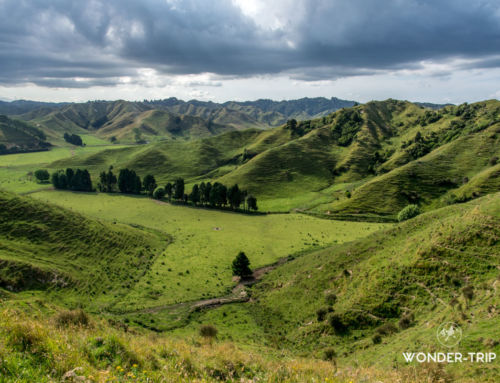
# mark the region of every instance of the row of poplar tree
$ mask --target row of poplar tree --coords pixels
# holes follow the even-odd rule
[[[194,184],[189,194],[185,193],[185,183],[183,178],[178,178],[173,182],[168,182],[164,187],[158,186],[155,177],[150,174],[146,175],[143,180],[131,169],[121,169],[117,177],[113,172],[113,167],[109,167],[108,172],[102,171],[99,176],[98,190],[102,192],[115,192],[117,188],[121,193],[134,194],[140,194],[144,191],[150,197],[160,200],[166,197],[170,200],[187,203],[191,202],[194,206],[208,206],[220,208],[227,207],[234,209],[239,209],[243,206],[244,210],[258,210],[257,199],[246,191],[239,188],[237,183],[229,188],[219,182]],[[57,189],[64,189],[78,191],[93,191],[91,178],[87,169],[73,169],[69,168],[64,171],[59,171],[52,174],[51,179],[53,186]]]

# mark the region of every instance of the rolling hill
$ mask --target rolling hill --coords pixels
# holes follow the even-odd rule
[[[90,219],[69,210],[6,192],[0,190],[0,287],[9,291],[38,290],[52,295],[52,299],[63,299],[68,305],[86,305],[90,307],[102,307],[115,300],[140,278],[154,260],[157,251],[164,248],[169,240],[165,234],[161,240],[156,232],[135,229],[125,225],[106,223]]]
[[[236,183],[259,197],[267,210],[296,208],[316,214],[327,214],[331,217],[337,217],[394,219],[399,210],[411,203],[420,204],[425,210],[471,199],[492,191],[498,186],[498,158],[500,154],[500,103],[494,100],[459,106],[448,106],[437,111],[404,101],[388,100],[381,102],[372,102],[337,111],[327,116],[316,119],[289,123],[269,130],[253,130],[235,131],[204,139],[181,142],[171,141],[117,150],[105,150],[95,154],[59,161],[50,165],[53,170],[67,165],[88,167],[95,172],[109,166],[134,168],[144,175],[151,172],[163,183],[183,176],[191,184],[204,180],[219,181],[227,185]],[[287,207],[282,206],[276,201],[288,199]]]
[[[177,138],[187,139],[208,137],[232,130],[242,130],[251,128],[264,129],[281,125],[290,118],[308,119],[327,115],[341,108],[353,106],[356,102],[337,99],[316,98],[285,101],[260,100],[254,101],[217,103],[192,100],[187,102],[173,98],[163,100],[136,102],[122,101],[96,101],[84,103],[43,103],[27,101],[4,102],[0,104],[0,111],[32,123],[41,128],[54,144],[63,144],[62,135],[68,133],[84,135],[91,134],[103,139],[111,139],[123,142],[141,142]]]

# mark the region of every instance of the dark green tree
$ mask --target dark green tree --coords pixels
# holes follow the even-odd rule
[[[35,178],[40,182],[44,183],[48,181],[50,177],[50,176],[48,171],[44,169],[39,169],[41,170],[36,170],[34,173]]]
[[[195,205],[199,203],[200,201],[200,190],[198,184],[195,184],[193,187],[191,192],[189,196],[189,200],[195,204]]]
[[[236,209],[240,206],[243,201],[243,195],[237,184],[234,185],[228,189],[227,194],[227,199],[232,209]]]
[[[175,182],[173,190],[173,198],[178,200],[182,200],[184,197],[184,187],[185,187],[184,183],[184,179],[180,178],[179,178],[175,180]]]
[[[165,192],[167,196],[169,201],[171,200],[173,193],[173,186],[169,181],[165,186]]]
[[[158,187],[154,190],[153,194],[153,198],[159,200],[163,199],[164,195],[165,197],[165,192],[164,188],[160,187]]]
[[[149,196],[152,196],[154,191],[157,187],[156,181],[154,176],[150,174],[149,174],[144,177],[143,184],[144,189]]]
[[[206,203],[205,198],[205,194],[206,186],[204,182],[201,182],[200,186],[199,187],[200,201],[203,205],[204,204]]]
[[[244,277],[252,275],[252,271],[250,268],[250,262],[248,258],[244,252],[239,252],[235,259],[233,260],[232,265],[232,269],[233,275]]]
[[[247,208],[250,210],[258,211],[257,200],[254,196],[250,195],[246,197]]]

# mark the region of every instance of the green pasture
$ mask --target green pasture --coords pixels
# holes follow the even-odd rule
[[[283,257],[335,243],[347,242],[367,235],[382,228],[383,224],[356,223],[325,220],[298,214],[249,215],[172,205],[143,197],[135,197],[116,194],[92,194],[52,191],[43,191],[32,194],[34,198],[54,203],[94,218],[151,228],[172,236],[174,240],[161,255],[156,258],[153,265],[140,281],[133,286],[127,296],[115,306],[117,311],[125,311],[214,297],[227,294],[233,285],[230,263],[239,251],[244,251],[250,259],[252,268],[270,264]]]

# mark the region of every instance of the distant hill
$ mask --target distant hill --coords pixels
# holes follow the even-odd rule
[[[68,104],[70,103],[59,103],[43,102],[24,100],[17,100],[10,102],[0,101],[0,114],[9,115],[18,115],[42,108],[57,108]]]
[[[285,101],[259,100],[255,101],[215,103],[192,100],[187,102],[173,98],[163,100],[136,102],[122,101],[95,101],[83,103],[47,103],[27,101],[0,102],[0,111],[37,125],[42,129],[52,143],[64,144],[62,137],[64,133],[81,134],[94,134],[100,138],[109,139],[113,137],[122,142],[142,142],[178,138],[188,139],[208,137],[232,130],[242,130],[250,128],[267,129],[283,124],[289,119],[302,120],[325,116],[339,109],[355,105],[355,101],[348,101],[335,98],[307,98]]]
[[[9,118],[4,115],[0,115],[0,154],[35,151],[44,150],[51,146],[46,140],[45,134],[39,129],[25,122]]]
[[[330,99],[319,97],[317,98],[304,98],[296,100],[290,100],[276,101],[264,99],[240,102],[232,101],[223,103],[205,102],[193,100],[187,102],[173,98],[162,100],[145,101],[143,102],[156,108],[161,108],[179,114],[195,115],[218,123],[231,125],[236,128],[265,127],[281,125],[291,118],[302,120],[325,116],[342,108],[354,106],[357,102],[338,99],[334,97]]]

